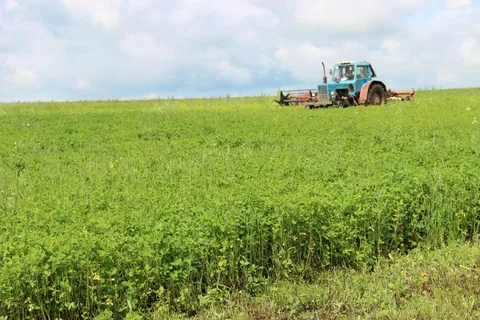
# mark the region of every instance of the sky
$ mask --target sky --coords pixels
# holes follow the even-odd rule
[[[392,89],[480,87],[480,0],[186,0],[0,0],[0,101],[28,101],[120,99],[144,99],[170,97],[196,97],[276,94],[278,89],[299,88],[315,88],[322,80],[322,60],[328,69],[339,61],[365,60],[371,63],[379,79]]]

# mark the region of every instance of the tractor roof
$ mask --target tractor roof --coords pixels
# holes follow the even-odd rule
[[[369,62],[365,61],[343,61],[339,63],[337,64],[370,64]]]

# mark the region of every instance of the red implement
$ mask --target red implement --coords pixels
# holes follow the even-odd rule
[[[387,92],[387,100],[407,101],[414,101],[414,90],[404,90],[394,91],[390,89]]]
[[[281,105],[289,106],[290,105],[305,105],[310,102],[316,97],[317,93],[314,89],[309,89],[305,90],[296,90],[280,91],[280,100],[274,100]]]

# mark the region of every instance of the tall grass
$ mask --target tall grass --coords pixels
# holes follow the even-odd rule
[[[117,318],[133,311],[144,312],[164,306],[193,314],[209,289],[225,291],[240,289],[255,294],[269,281],[277,279],[308,279],[320,270],[341,265],[364,269],[372,266],[378,257],[394,251],[405,252],[418,246],[437,247],[451,241],[468,240],[479,235],[480,189],[480,131],[473,119],[479,117],[480,103],[477,89],[419,92],[415,103],[389,103],[385,106],[316,110],[276,107],[270,98],[128,101],[17,104],[0,106],[0,315],[12,318],[90,318],[108,311]]]

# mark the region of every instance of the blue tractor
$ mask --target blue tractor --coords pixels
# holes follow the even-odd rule
[[[315,108],[332,106],[343,107],[354,105],[381,105],[386,104],[388,100],[414,100],[414,91],[396,91],[388,90],[383,82],[375,78],[377,77],[375,72],[371,64],[365,61],[354,61],[352,62],[342,62],[334,65],[334,69],[329,72],[332,77],[331,82],[327,82],[324,63],[322,62],[324,74],[323,83],[318,85],[317,89],[295,90],[286,90],[280,91],[280,100],[275,100],[281,105],[303,105],[309,108]]]

